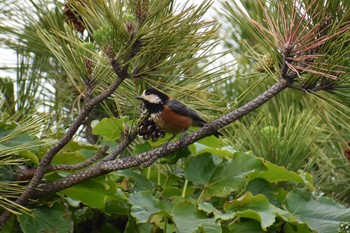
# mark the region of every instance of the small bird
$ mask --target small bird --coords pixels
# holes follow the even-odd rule
[[[183,103],[174,98],[172,98],[160,91],[154,88],[149,88],[144,90],[141,96],[135,98],[142,100],[147,110],[150,114],[151,118],[155,123],[158,127],[166,132],[173,134],[173,137],[169,141],[174,138],[177,134],[185,132],[190,126],[196,126],[200,127],[204,126],[207,122],[194,110]],[[213,134],[217,137],[223,134],[216,132]]]

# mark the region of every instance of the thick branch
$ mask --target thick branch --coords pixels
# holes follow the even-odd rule
[[[110,154],[103,159],[101,163],[74,174],[72,174],[66,177],[44,185],[35,193],[35,197],[39,197],[44,195],[62,190],[81,182],[106,173],[111,171],[102,172],[101,165],[105,163],[109,163],[110,161],[115,159],[117,155],[119,155],[127,146],[131,144],[138,134],[136,132],[126,136],[125,137],[116,148],[112,150]]]
[[[211,135],[221,128],[228,125],[261,106],[270,99],[289,86],[288,81],[283,83],[277,83],[256,98],[237,109],[210,123],[184,138],[183,139],[181,144],[179,140],[173,143],[169,143],[165,149],[161,147],[135,156],[131,156],[108,161],[105,158],[102,163],[75,174],[73,174],[61,179],[45,185],[37,193],[38,196],[43,196],[72,186],[76,184],[94,177],[118,170],[141,166],[149,166],[156,160],[161,157],[165,156],[180,149],[183,146],[187,146],[207,136]],[[111,152],[109,156],[114,157],[120,153],[125,148],[127,143],[123,142],[116,149]]]

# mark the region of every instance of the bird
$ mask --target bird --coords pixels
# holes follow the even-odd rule
[[[141,95],[136,97],[136,99],[142,100],[146,109],[149,113],[151,118],[158,127],[168,133],[174,134],[169,140],[169,141],[173,139],[177,134],[182,133],[181,139],[190,126],[196,126],[201,127],[208,123],[202,117],[198,112],[176,99],[171,97],[164,93],[154,88],[148,88],[143,91]],[[216,131],[213,135],[217,137],[222,136],[222,134]]]

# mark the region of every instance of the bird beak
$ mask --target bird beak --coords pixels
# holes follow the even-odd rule
[[[134,97],[137,99],[141,100],[145,99],[141,96]]]

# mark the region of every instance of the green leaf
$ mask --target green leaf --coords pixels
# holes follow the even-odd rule
[[[133,171],[129,169],[124,170],[118,171],[118,174],[125,176],[128,178],[128,184],[132,186],[132,190],[134,191],[151,190],[154,188],[154,185],[148,180],[146,176],[143,175]]]
[[[284,230],[285,233],[312,233],[315,231],[310,230],[307,224],[297,224],[293,223],[293,225],[289,223],[286,223],[283,230]]]
[[[227,197],[231,192],[239,190],[242,184],[246,179],[247,175],[256,171],[263,171],[266,169],[261,160],[246,153],[238,152],[233,155],[231,160],[219,163],[218,159],[210,155],[202,155],[197,157],[191,158],[188,164],[184,169],[185,178],[197,185],[203,185],[204,190],[202,198],[207,199],[214,196],[221,197]]]
[[[40,164],[39,163],[39,160],[37,156],[32,152],[30,150],[27,150],[19,152],[19,156],[22,156],[20,157],[28,159],[36,165]]]
[[[181,149],[168,155],[168,156],[163,157],[158,161],[162,164],[173,164],[177,163],[178,160],[182,158],[187,157],[191,154],[189,150],[186,148],[182,148],[184,149]]]
[[[122,118],[118,119],[112,118],[103,118],[100,122],[96,124],[96,126],[92,129],[93,134],[98,135],[104,137],[105,140],[110,141],[114,141],[120,137],[121,133],[123,130],[123,124],[124,120]]]
[[[117,185],[113,180],[109,179],[104,176],[102,176],[86,181],[64,190],[63,190],[58,193],[63,196],[66,196],[76,201],[80,201],[85,204],[93,208],[96,208],[103,212],[110,213],[125,213],[127,207],[125,204],[127,199],[126,194],[119,189]]]
[[[37,139],[33,136],[30,135],[26,133],[18,134],[20,135],[10,135],[14,132],[7,131],[5,130],[0,132],[1,142],[4,146],[11,147],[13,147],[28,143],[32,143],[37,141]],[[4,140],[5,136],[10,138],[8,139],[10,140]]]
[[[86,159],[88,159],[92,157],[97,154],[98,151],[97,150],[88,148],[85,148],[77,151]]]
[[[201,202],[199,203],[198,204],[198,209],[203,211],[209,214],[213,214],[216,220],[220,220],[218,219],[225,220],[232,220],[234,217],[234,215],[230,214],[223,213],[223,212],[215,208],[213,204],[209,202]]]
[[[137,224],[135,218],[129,216],[127,224],[125,228],[124,233],[137,233],[152,232],[152,229],[155,227],[152,224],[148,223],[141,223]]]
[[[26,214],[19,215],[18,218],[21,228],[24,233],[31,233],[35,232],[40,233],[65,233],[73,231],[73,223],[70,218],[70,214],[66,210],[63,204],[59,203],[60,202],[56,202],[50,207],[44,206],[38,207],[32,211],[30,215]]]
[[[289,213],[269,203],[269,201],[267,197],[261,194],[254,196],[248,191],[246,194],[239,198],[224,204],[224,210],[226,211],[226,215],[232,214],[232,218],[235,217],[241,217],[253,219],[259,221],[263,230],[265,230],[275,222],[276,216],[280,216],[285,220],[289,222],[294,220],[293,216]]]
[[[201,231],[199,232],[214,233],[218,233],[222,232],[220,224],[216,222],[214,218],[209,218],[202,212],[197,209],[195,201],[187,199],[179,199],[177,203],[174,206],[172,210],[170,215],[172,216],[175,223],[177,232],[186,233],[191,233]]]
[[[245,222],[238,222],[224,227],[224,233],[263,233],[263,232],[260,226],[259,222],[253,221],[247,221]]]
[[[215,219],[209,218],[202,212],[197,209],[196,202],[191,199],[184,199],[176,196],[171,199],[162,200],[154,198],[150,191],[143,191],[137,193],[131,194],[129,200],[132,205],[131,211],[131,215],[137,219],[137,223],[146,223],[152,220],[155,223],[159,226],[161,226],[161,222],[164,217],[172,219],[176,227],[176,232],[187,233],[191,233],[196,232],[199,228],[202,232],[217,233],[221,232],[220,224],[215,222]],[[156,218],[156,216],[161,216],[161,218]]]
[[[310,191],[305,189],[303,190],[300,189],[290,192],[287,196],[285,204],[285,208],[295,216],[300,223],[306,223],[311,229],[321,233],[333,233],[338,232],[340,227],[341,223],[346,223],[350,221],[350,209],[340,205],[329,198],[320,196],[316,197],[312,195]]]
[[[41,147],[41,148],[52,143],[52,141],[48,140],[40,140],[35,137],[28,134],[19,126],[12,130],[5,130],[0,127],[0,156],[4,156],[17,154],[21,152],[26,151],[37,149]],[[38,162],[37,161],[36,155],[32,154],[31,155],[26,152],[22,154],[24,158],[28,158],[34,163]]]
[[[221,139],[214,136],[208,136],[210,137],[206,137],[196,142],[195,144],[199,144],[204,145],[208,147],[215,148],[220,148],[222,145],[222,141]]]
[[[59,152],[54,158],[52,162],[52,164],[77,164],[85,161],[86,160],[84,156],[81,153],[77,152]]]
[[[224,156],[232,156],[232,154],[236,151],[231,147],[221,147],[222,145],[222,140],[213,136],[211,136],[203,139],[189,146],[192,155],[198,155],[207,153],[223,157]]]
[[[148,151],[152,149],[152,147],[148,141],[147,141],[143,143],[137,143],[139,144],[135,145],[134,150],[133,149],[134,154],[138,154]]]
[[[14,223],[15,216],[11,216],[7,221],[1,230],[1,233],[11,233],[15,232],[16,227],[17,228],[15,224]]]
[[[144,191],[140,192],[134,193],[130,195],[129,201],[132,205],[131,210],[131,215],[136,218],[137,222],[140,223],[145,223],[149,221],[152,215],[161,213],[164,215],[166,215],[165,207],[164,207],[162,202],[159,200],[154,198],[151,192],[149,191]]]
[[[278,206],[280,206],[283,201],[284,201],[286,196],[288,192],[277,184],[270,183],[267,181],[263,179],[254,179],[253,181],[249,182],[245,190],[250,192],[254,195],[262,194],[266,196],[269,200],[271,204]]]
[[[290,171],[288,171],[285,167],[274,164],[266,160],[262,159],[262,161],[267,170],[254,172],[248,175],[250,181],[251,180],[258,178],[262,178],[271,183],[275,183],[279,182],[284,181],[294,182],[303,184],[304,182],[303,178],[298,175],[297,173]]]

